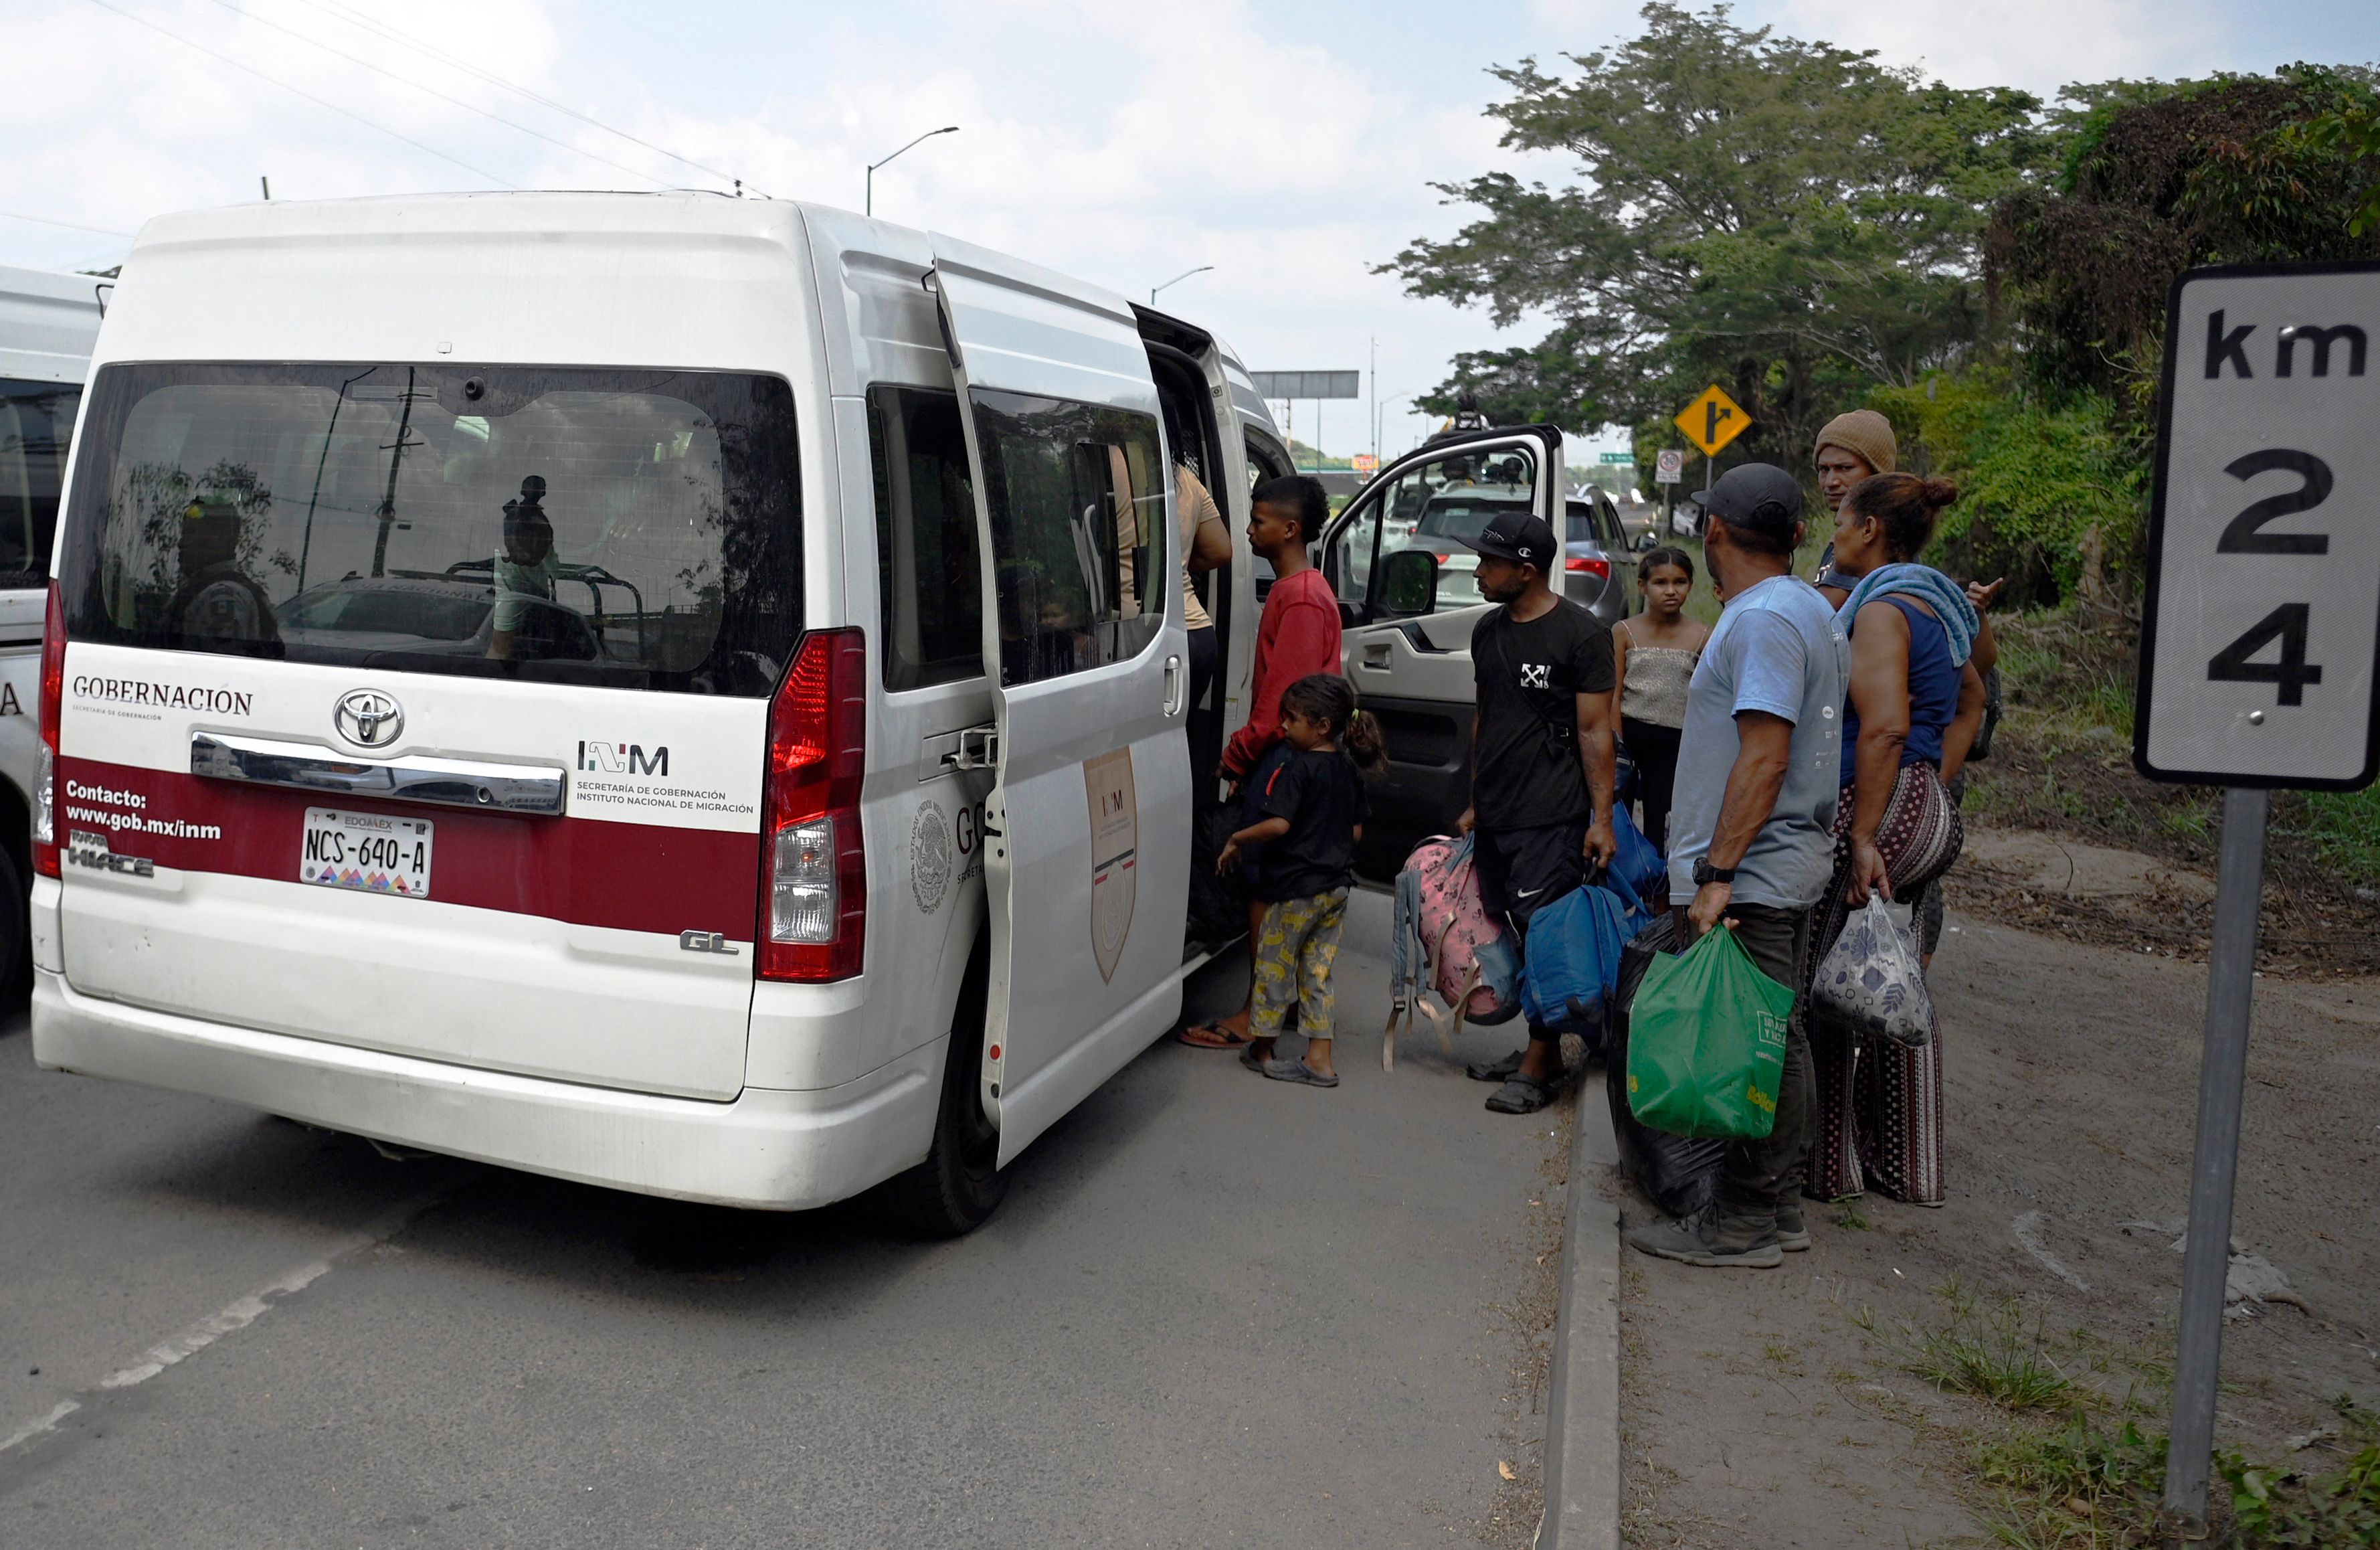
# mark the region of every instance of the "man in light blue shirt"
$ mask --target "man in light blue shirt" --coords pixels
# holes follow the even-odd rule
[[[1726,612],[1703,652],[1691,683],[1670,816],[1670,899],[1689,940],[1725,923],[1764,973],[1798,992],[1811,915],[1831,877],[1848,646],[1823,595],[1790,571],[1802,533],[1802,491],[1791,475],[1770,464],[1744,464],[1694,498],[1707,505],[1706,560]],[[1809,1248],[1799,1197],[1814,1099],[1807,1040],[1798,1006],[1790,1026],[1775,1124],[1770,1137],[1730,1143],[1711,1206],[1694,1217],[1633,1230],[1630,1243],[1645,1251],[1698,1265],[1776,1266],[1785,1251]]]

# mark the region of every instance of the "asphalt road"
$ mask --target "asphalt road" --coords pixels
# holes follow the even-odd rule
[[[1532,1336],[1518,1305],[1560,1195],[1544,1187],[1560,1125],[1497,1117],[1427,1039],[1378,1070],[1379,959],[1360,950],[1342,964],[1346,1084],[1330,1093],[1258,1080],[1226,1056],[1158,1044],[1029,1151],[1000,1214],[965,1241],[924,1246],[887,1235],[861,1204],[789,1217],[684,1206],[440,1159],[389,1162],[367,1145],[212,1102],[35,1071],[20,1016],[0,1036],[0,1538],[16,1550],[55,1545],[1443,1545],[1498,1536],[1499,1459],[1524,1458],[1538,1423],[1516,1369]],[[1236,1000],[1241,976],[1210,967],[1191,986],[1194,1011]],[[1384,937],[1384,899],[1360,895],[1353,946]],[[1459,1056],[1493,1051],[1494,1031],[1466,1037]]]

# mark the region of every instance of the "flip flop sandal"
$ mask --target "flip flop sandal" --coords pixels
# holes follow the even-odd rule
[[[1485,1108],[1492,1112],[1518,1115],[1533,1114],[1545,1108],[1554,1101],[1558,1092],[1557,1083],[1536,1081],[1516,1072],[1486,1101]]]
[[[1209,1021],[1181,1030],[1175,1036],[1177,1042],[1188,1047],[1202,1049],[1225,1050],[1245,1049],[1253,1040],[1253,1036],[1236,1038],[1230,1030],[1219,1021]]]
[[[1519,1071],[1525,1051],[1516,1050],[1494,1061],[1472,1062],[1466,1068],[1466,1074],[1474,1080],[1500,1083],[1506,1081]]]
[[[1294,1059],[1277,1058],[1263,1062],[1259,1068],[1264,1076],[1271,1080],[1333,1089],[1340,1084],[1340,1077],[1335,1073],[1326,1076],[1313,1071],[1300,1056]]]
[[[1245,1068],[1260,1075],[1266,1075],[1269,1060],[1255,1056],[1253,1038],[1248,1044],[1239,1047],[1238,1061]]]

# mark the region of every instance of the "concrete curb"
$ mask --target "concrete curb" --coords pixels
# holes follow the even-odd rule
[[[1594,1188],[1600,1169],[1591,1155],[1597,1129],[1586,1105],[1600,1094],[1598,1084],[1585,1083],[1578,1090],[1571,1151],[1555,1344],[1551,1358],[1543,1471],[1545,1509],[1536,1541],[1538,1550],[1619,1550],[1621,1490],[1619,1356],[1619,1208]]]

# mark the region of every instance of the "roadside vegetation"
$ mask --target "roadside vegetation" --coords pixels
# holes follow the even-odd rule
[[[2172,1372],[2168,1349],[2114,1346],[2080,1328],[2055,1335],[2014,1297],[1985,1301],[1953,1279],[1937,1289],[1938,1311],[1933,1320],[1888,1324],[1864,1309],[1854,1320],[1884,1361],[1943,1391],[1983,1400],[1990,1420],[1958,1434],[1963,1495],[1995,1543],[2017,1550],[2178,1550],[2185,1542],[2159,1519],[2168,1440],[2155,1424],[2168,1411]],[[2355,1550],[2380,1545],[2380,1420],[2342,1397],[2332,1405],[2333,1420],[2304,1435],[2294,1463],[2276,1464],[2221,1451],[2209,1535],[2186,1543],[2230,1550]]]
[[[2306,64],[2191,80],[2074,83],[2049,103],[2011,88],[1956,89],[1831,43],[1737,26],[1728,8],[1646,5],[1638,35],[1607,48],[1497,69],[1505,94],[1485,106],[1512,152],[1568,153],[1581,176],[1559,187],[1497,167],[1440,189],[1473,218],[1450,239],[1417,239],[1382,265],[1415,294],[1482,308],[1499,325],[1541,315],[1553,326],[1536,345],[1464,354],[1425,407],[1447,412],[1467,398],[1495,420],[1633,427],[1647,496],[1656,449],[1682,444],[1669,417],[1709,383],[1726,387],[1755,422],[1717,461],[1770,460],[1809,476],[1815,430],[1840,410],[1871,406],[1896,424],[1902,467],[1954,478],[1962,488],[1930,558],[1961,579],[2003,578],[2010,721],[1974,811],[1988,822],[2030,824],[2200,864],[2212,858],[2214,794],[2151,787],[2126,765],[2168,293],[2175,276],[2194,264],[2380,258],[2380,79],[2370,66]],[[2275,869],[2308,898],[2277,933],[2324,938],[2380,883],[2380,799],[2288,797],[2277,810]],[[1686,486],[1703,482],[1700,454],[1688,453]]]

